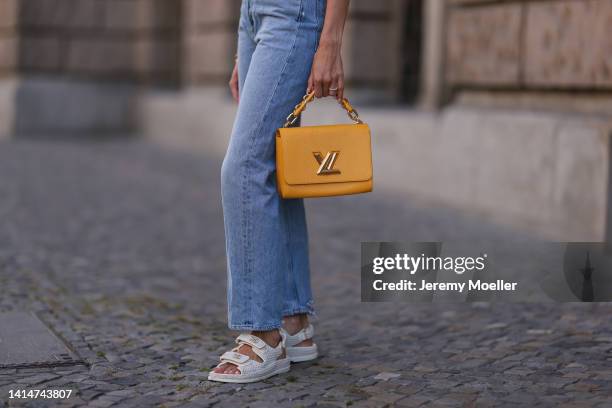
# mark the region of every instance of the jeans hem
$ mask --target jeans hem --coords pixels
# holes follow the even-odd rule
[[[229,329],[234,330],[242,330],[263,331],[267,331],[282,328],[282,321],[277,323],[265,324],[228,324]]]
[[[311,316],[316,316],[316,314],[313,307],[313,301],[309,301],[305,306],[301,306],[295,307],[288,309],[284,309],[282,313],[284,317],[288,316],[292,316],[298,314],[307,314]]]

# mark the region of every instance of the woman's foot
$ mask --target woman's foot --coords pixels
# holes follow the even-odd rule
[[[278,330],[273,330],[269,331],[252,331],[251,335],[258,337],[271,347],[276,348],[282,339]],[[213,371],[214,373],[223,374],[240,374],[240,371],[237,365],[229,362],[226,362],[216,367]],[[240,354],[247,356],[252,360],[262,363],[262,359],[254,352],[251,345],[247,344],[241,344],[236,351]],[[285,358],[285,350],[282,354],[279,358]]]
[[[318,351],[317,346],[313,341],[314,331],[314,327],[309,323],[307,313],[285,317],[283,321],[283,327],[281,331],[285,340],[286,352],[291,362],[301,362],[313,360],[318,357]]]
[[[290,361],[286,354],[284,334],[275,329],[273,332],[254,332],[250,334],[244,333],[239,335],[236,340],[238,346],[233,349],[222,354],[220,358],[221,362],[208,376],[208,380],[230,383],[249,383],[264,380],[277,374],[288,372],[290,368]]]

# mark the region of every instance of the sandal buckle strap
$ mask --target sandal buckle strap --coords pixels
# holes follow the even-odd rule
[[[287,340],[287,346],[293,346],[302,342],[309,339],[313,338],[314,334],[314,328],[311,323],[307,327],[301,330],[297,333],[293,335],[288,334],[283,328],[283,332],[286,334]]]
[[[247,356],[233,351],[230,351],[223,353],[220,358],[221,362],[230,362],[239,365],[243,364],[250,360],[251,359]]]
[[[256,336],[249,334],[244,333],[239,335],[236,339],[236,343],[240,344],[242,343],[247,344],[253,347],[254,348],[260,349],[264,349],[266,347],[266,343],[261,339]]]

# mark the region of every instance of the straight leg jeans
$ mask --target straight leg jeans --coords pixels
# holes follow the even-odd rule
[[[325,0],[243,0],[239,26],[238,53],[239,89],[240,99],[228,149],[222,166],[221,179],[228,271],[228,316],[229,328],[237,330],[269,330],[281,327],[282,317],[300,313],[313,313],[310,283],[307,230],[303,199],[281,199],[277,191],[275,168],[275,131],[284,124],[285,119],[306,92],[308,78],[324,20]]]

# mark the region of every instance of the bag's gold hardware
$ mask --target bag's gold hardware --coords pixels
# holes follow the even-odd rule
[[[303,96],[301,103],[297,104],[292,112],[287,116],[286,121],[283,127],[288,127],[294,124],[305,109],[307,104],[313,100],[315,95],[313,91]],[[361,124],[363,123],[359,117],[358,113],[352,106],[346,98],[344,98],[338,102],[347,112],[350,119],[356,123]]]
[[[345,110],[346,110],[349,117],[350,118],[357,123],[361,124],[363,123],[361,119],[359,117],[358,113],[352,106],[346,98],[343,98],[340,102],[340,103]]]
[[[340,170],[333,168],[338,156],[341,153],[338,151],[329,151],[324,158],[320,152],[312,152],[315,158],[320,166],[319,167],[316,174],[318,175],[322,175],[341,174]]]

